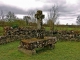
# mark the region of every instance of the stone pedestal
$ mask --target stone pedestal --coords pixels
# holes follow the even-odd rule
[[[41,20],[37,20],[37,29],[42,29],[42,24]]]
[[[19,47],[18,50],[28,55],[32,55],[36,54],[36,50],[29,50],[22,48]]]
[[[55,46],[56,41],[56,37],[45,37],[44,39],[40,39],[32,38],[34,39],[21,40],[20,46],[18,47],[19,51],[20,51],[29,55],[33,55],[36,54],[36,49],[39,48],[46,48],[47,47],[49,49],[53,49]]]

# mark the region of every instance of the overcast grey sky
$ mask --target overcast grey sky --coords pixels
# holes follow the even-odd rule
[[[40,9],[44,11],[45,12],[49,11],[49,10],[54,4],[57,5],[58,5],[59,9],[60,16],[59,19],[61,24],[67,24],[65,23],[72,24],[72,23],[75,24],[77,16],[80,15],[80,0],[0,0],[0,10],[3,10],[4,12],[5,13],[9,11],[11,11],[15,13],[16,15],[17,13],[19,17],[22,17],[22,15],[26,15],[27,13],[28,12],[32,10],[33,8],[33,10]]]

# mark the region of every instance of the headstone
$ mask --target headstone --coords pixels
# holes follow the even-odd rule
[[[36,14],[35,13],[35,18],[37,18],[37,29],[42,29],[42,19],[46,16],[43,15],[41,10],[38,10]]]
[[[41,10],[38,10],[36,14],[35,13],[35,18],[37,18],[37,38],[42,39],[44,38],[43,34],[42,31],[43,33],[42,26],[42,20],[44,17],[44,16]]]

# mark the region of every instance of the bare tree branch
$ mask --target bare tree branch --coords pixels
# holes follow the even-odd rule
[[[48,14],[48,19],[53,21],[54,25],[55,24],[59,16],[58,11],[59,13],[58,8],[58,6],[54,5],[50,10]]]
[[[76,24],[77,23],[79,26],[80,24],[80,14],[77,18]]]

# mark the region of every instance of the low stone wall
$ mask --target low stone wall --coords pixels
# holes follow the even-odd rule
[[[14,28],[14,29],[9,27],[5,29],[4,34],[5,32],[4,36],[0,36],[0,44],[3,44],[17,40],[20,40],[34,38],[39,38],[40,36],[39,35],[43,34],[43,35],[47,37],[51,36],[52,37],[56,36],[58,40],[65,41],[80,41],[80,31],[53,31],[55,32],[51,31],[47,31],[43,30],[43,31],[38,30],[29,28]],[[42,34],[38,34],[39,33],[40,33]]]
[[[39,30],[28,28],[14,28],[14,29],[9,27],[7,28],[6,28],[4,32],[4,36],[1,36],[0,39],[0,44],[4,44],[10,42],[17,40],[20,40],[34,38],[39,38],[41,36],[38,36],[42,34],[43,34],[44,30]],[[39,34],[39,33],[40,33],[41,34]],[[42,36],[42,38],[43,38],[43,37]]]
[[[80,41],[80,31],[59,31],[61,32],[57,31],[57,34],[53,34],[54,37],[54,35],[59,39],[57,40],[66,41]]]

